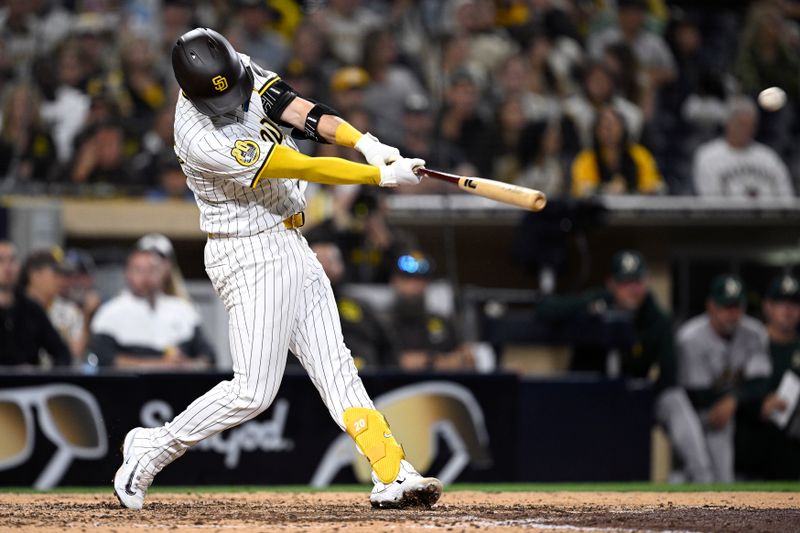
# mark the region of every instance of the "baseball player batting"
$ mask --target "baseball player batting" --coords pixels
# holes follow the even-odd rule
[[[133,428],[123,442],[123,463],[114,476],[114,490],[122,506],[141,510],[147,490],[158,472],[203,439],[251,419],[268,408],[276,397],[290,349],[299,359],[320,394],[334,421],[353,438],[359,450],[371,463],[374,486],[369,499],[374,507],[431,506],[442,495],[441,481],[420,475],[406,460],[383,415],[374,406],[361,381],[342,336],[339,316],[329,280],[298,228],[303,225],[304,193],[307,181],[329,184],[367,184],[387,187],[420,182],[413,169],[425,164],[423,160],[402,158],[398,150],[356,130],[329,107],[303,99],[275,73],[263,70],[244,55],[238,54],[223,36],[211,29],[197,28],[181,36],[172,49],[172,68],[182,90],[176,106],[175,150],[200,210],[200,226],[208,235],[204,260],[208,275],[228,312],[234,378],[218,384],[162,428]],[[284,135],[280,126],[296,128],[297,133],[318,142],[332,142],[361,151],[369,165],[333,158],[317,158],[301,155],[292,139]]]

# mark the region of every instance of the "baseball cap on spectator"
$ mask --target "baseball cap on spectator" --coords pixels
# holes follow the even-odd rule
[[[784,275],[773,278],[765,295],[765,299],[776,301],[783,301],[795,303],[800,303],[800,283],[797,278],[790,275]]]
[[[710,288],[709,297],[718,305],[722,307],[731,307],[741,305],[745,302],[746,298],[743,283],[738,277],[728,274],[723,274],[714,278]]]
[[[156,253],[162,257],[168,259],[174,259],[174,249],[170,239],[161,234],[155,233],[151,233],[140,238],[135,245],[135,249],[149,251]]]
[[[637,281],[643,279],[647,273],[647,266],[642,256],[638,251],[632,250],[624,250],[617,253],[612,257],[611,266],[611,276],[615,282]]]
[[[369,75],[363,68],[351,66],[339,68],[332,76],[330,82],[330,88],[333,93],[347,90],[364,88],[369,82]]]
[[[434,270],[434,262],[429,258],[420,250],[415,249],[406,251],[398,255],[395,260],[393,266],[393,271],[397,274],[404,276],[415,277],[430,277]]]

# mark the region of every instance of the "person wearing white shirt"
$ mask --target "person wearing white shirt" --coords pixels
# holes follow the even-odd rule
[[[205,369],[213,359],[213,350],[201,334],[199,313],[186,300],[165,294],[161,291],[162,269],[159,257],[153,251],[136,249],[129,255],[126,270],[127,289],[100,307],[91,324],[92,335],[90,349],[98,358],[100,366],[114,366],[118,368],[157,369]]]
[[[778,198],[795,196],[794,187],[787,167],[773,149],[754,140],[758,117],[756,106],[748,97],[738,97],[733,99],[730,105],[724,136],[713,140],[700,146],[695,153],[693,164],[693,177],[695,190],[698,195],[712,197],[739,197]]]

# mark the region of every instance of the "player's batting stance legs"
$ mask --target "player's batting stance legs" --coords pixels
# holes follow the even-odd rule
[[[234,378],[217,385],[163,427],[150,429],[136,428],[127,435],[123,446],[124,461],[113,482],[120,502],[126,507],[141,508],[147,488],[159,471],[199,441],[254,417],[269,407],[276,395],[283,374],[289,347],[296,354],[312,379],[335,422],[349,433],[373,466],[375,487],[370,499],[374,505],[384,507],[434,503],[442,492],[441,484],[435,478],[422,478],[403,458],[402,449],[392,436],[384,418],[374,407],[358,376],[350,353],[343,343],[339,319],[330,285],[319,263],[297,230],[280,228],[250,237],[209,240],[206,249],[207,272],[230,314],[230,332]],[[403,483],[394,483],[401,471]]]
[[[271,405],[277,393],[290,347],[307,370],[335,422],[351,435],[372,466],[375,485],[369,500],[376,506],[432,505],[442,492],[439,480],[421,477],[403,458],[403,452],[381,414],[375,411],[343,342],[340,323],[330,284],[297,227],[302,226],[305,184],[309,181],[327,184],[358,184],[387,187],[420,182],[413,170],[425,164],[424,160],[403,158],[395,148],[383,144],[371,134],[359,132],[327,106],[304,99],[275,73],[260,68],[245,55],[237,53],[223,35],[206,28],[196,28],[179,37],[172,51],[173,70],[181,89],[176,106],[175,151],[200,210],[201,229],[209,234],[205,258],[206,271],[229,313],[234,378],[216,386],[163,427],[151,429],[137,428],[128,433],[123,444],[123,463],[114,478],[114,489],[123,506],[139,509],[155,475],[198,441],[253,418]],[[296,135],[319,142],[333,143],[360,151],[370,166],[335,158],[304,156],[281,127],[294,129]]]

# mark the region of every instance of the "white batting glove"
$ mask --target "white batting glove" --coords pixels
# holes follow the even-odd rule
[[[381,143],[377,138],[370,133],[365,133],[353,147],[363,154],[368,163],[374,166],[378,166],[387,165],[400,158],[400,153],[397,148]]]
[[[417,185],[420,181],[421,177],[414,173],[414,169],[425,166],[425,161],[421,159],[411,158],[401,158],[396,160],[387,166],[380,166],[381,182],[378,184],[382,187],[395,187],[398,185]]]

